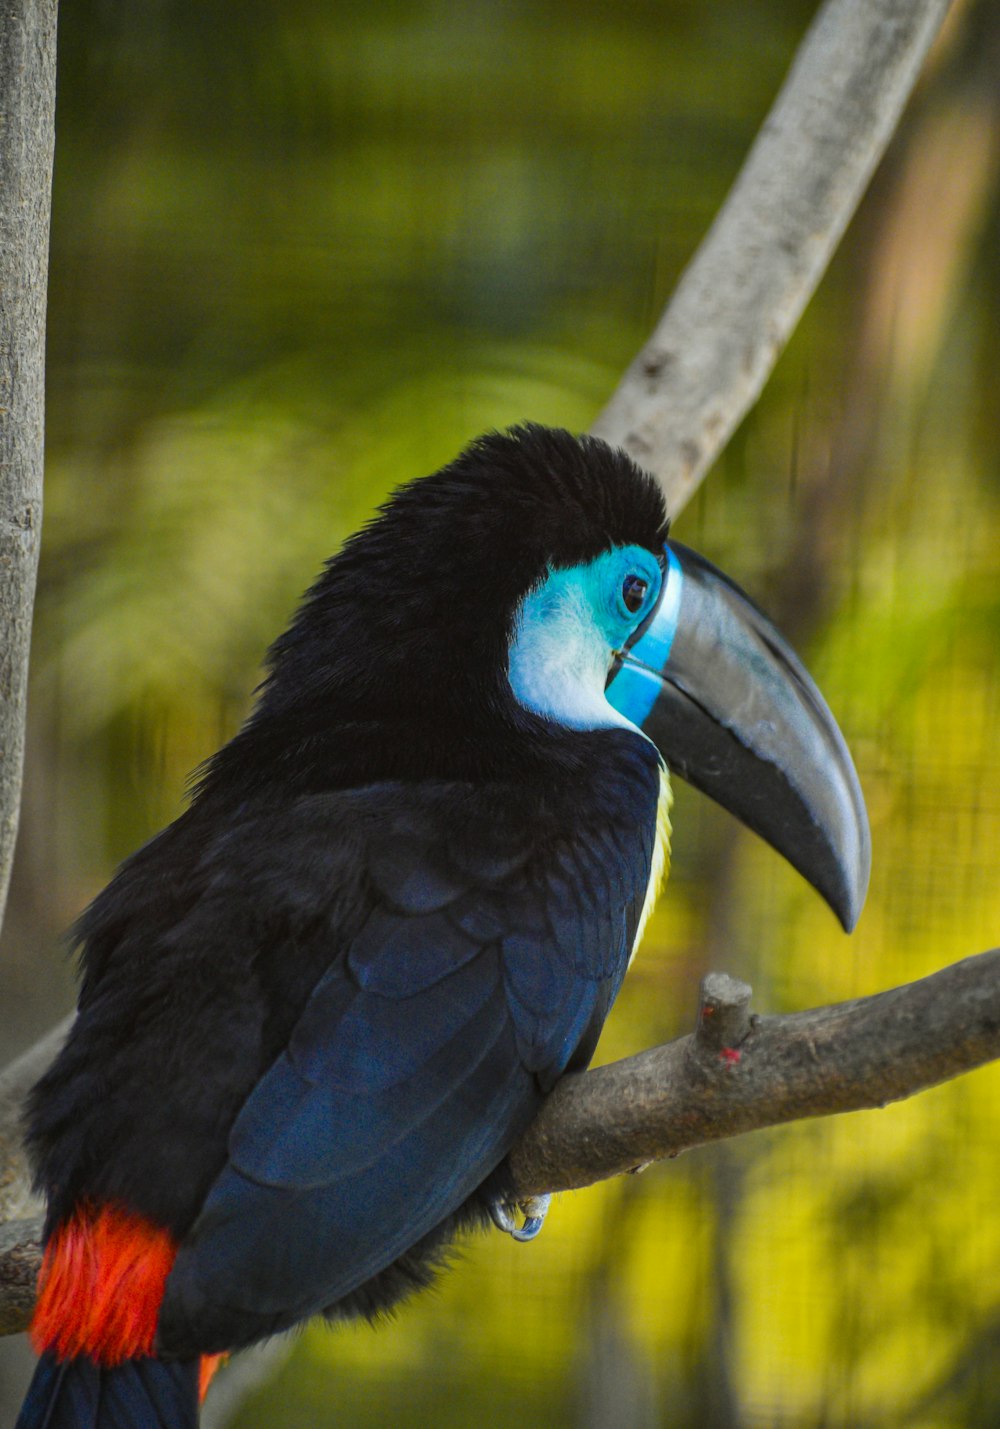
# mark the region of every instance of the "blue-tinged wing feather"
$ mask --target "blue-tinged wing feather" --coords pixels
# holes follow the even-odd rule
[[[375,909],[348,952],[348,964],[351,974],[362,989],[398,999],[415,996],[461,967],[480,952],[486,939],[466,932],[453,921],[438,916],[408,917],[383,909]]]
[[[248,1179],[268,1185],[303,1188],[341,1181],[373,1162],[438,1109],[444,1099],[460,1093],[467,1077],[475,1072],[484,1050],[481,1039],[504,1022],[496,954],[486,950],[475,964],[438,983],[414,1006],[404,1008],[395,1000],[357,991],[341,976],[328,974],[313,999],[287,1053],[278,1059],[238,1117],[230,1138],[230,1163]],[[337,1021],[335,1037],[311,1036],[322,1031],[324,1010],[337,1006],[338,998],[350,999],[348,1009]],[[406,1021],[406,1036],[400,1035],[403,1017]]]
[[[351,839],[361,863],[349,876],[368,902],[315,985],[287,1045],[248,1098],[230,1133],[229,1158],[180,1252],[165,1297],[160,1335],[170,1353],[239,1346],[349,1296],[447,1220],[491,1174],[567,1065],[585,1065],[627,965],[636,915],[648,883],[658,773],[638,768],[637,786],[621,791],[619,826],[612,834],[607,818],[583,821],[575,833],[540,807],[530,819],[518,802],[505,827],[483,793],[444,785],[437,794],[392,789],[391,817],[351,825]]]
[[[236,1145],[229,1165],[216,1184],[190,1241],[180,1253],[171,1286],[174,1313],[183,1308],[198,1326],[200,1338],[233,1344],[260,1333],[262,1316],[274,1330],[334,1303],[384,1267],[435,1226],[482,1182],[529,1118],[534,1104],[530,1076],[518,1066],[512,1035],[495,999],[488,999],[459,1036],[444,1045],[415,1078],[380,1094],[330,1097],[317,1085],[299,1110],[276,1167],[249,1142]],[[281,1184],[261,1184],[280,1175]]]

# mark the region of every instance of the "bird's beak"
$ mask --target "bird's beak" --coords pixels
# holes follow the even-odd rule
[[[819,690],[780,633],[737,586],[696,552],[668,541],[663,585],[656,607],[629,642],[613,670],[606,696],[611,704],[653,739],[670,769],[718,802],[782,854],[827,901],[848,932],[855,926],[866,896],[870,867],[870,832],[863,795],[847,745]]]

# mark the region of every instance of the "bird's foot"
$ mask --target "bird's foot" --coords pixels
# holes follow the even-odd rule
[[[500,1199],[489,1202],[490,1215],[496,1227],[502,1231],[509,1234],[518,1242],[527,1242],[533,1240],[541,1230],[552,1199],[551,1194],[527,1198],[514,1204]],[[526,1218],[519,1228],[511,1212],[516,1208],[520,1209]]]

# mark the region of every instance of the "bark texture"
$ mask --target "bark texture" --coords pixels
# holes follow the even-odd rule
[[[0,921],[5,903],[16,837],[21,781],[29,644],[41,526],[44,412],[44,342],[54,129],[56,0],[6,0],[0,7]]]
[[[784,1016],[749,1016],[750,988],[723,975],[711,974],[703,981],[695,1033],[611,1065],[562,1079],[510,1158],[516,1184],[521,1195],[580,1187],[705,1143],[802,1118],[885,1106],[1000,1057],[1000,948],[967,959],[919,981],[869,997]]]

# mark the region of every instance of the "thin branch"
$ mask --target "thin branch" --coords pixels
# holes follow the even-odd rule
[[[42,1219],[40,1217],[0,1224],[0,1336],[19,1333],[28,1329],[35,1299],[35,1288],[42,1255]]]
[[[614,1064],[562,1079],[545,1103],[540,1114],[510,1157],[519,1195],[581,1187],[706,1143],[799,1119],[885,1106],[1000,1057],[1000,948],[958,963],[916,982],[868,997],[786,1016],[749,1017],[749,987],[714,973],[703,981],[698,1025],[695,1033]]]
[[[39,1204],[31,1189],[31,1178],[23,1148],[20,1131],[20,1118],[24,1102],[30,1090],[47,1069],[62,1046],[73,1019],[68,1016],[0,1073],[0,1224],[29,1216],[38,1210]]]
[[[702,982],[697,1027],[693,1034],[608,1066],[562,1079],[509,1159],[519,1196],[581,1187],[706,1143],[795,1120],[887,1105],[1000,1057],[1000,949],[994,949],[907,985],[861,999],[785,1016],[751,1016],[749,987],[723,974],[710,974]],[[0,1334],[26,1329],[31,1307],[30,1285],[39,1263],[40,1219],[8,1224],[0,1241]]]
[[[72,1019],[68,1018],[54,1028],[0,1074],[0,1335],[17,1333],[26,1329],[33,1308],[37,1276],[41,1261],[42,1220],[39,1199],[33,1195],[30,1175],[20,1135],[20,1114],[26,1094],[50,1064],[64,1041]]]
[[[20,796],[29,645],[40,536],[43,468],[45,313],[51,183],[54,137],[56,0],[9,0],[0,7],[0,923],[3,915],[16,837]]]
[[[661,320],[592,429],[596,435],[622,447],[660,478],[673,515],[683,507],[759,394],[814,291],[888,143],[948,7],[948,0],[826,0],[801,46],[787,78],[726,201],[678,285]]]

